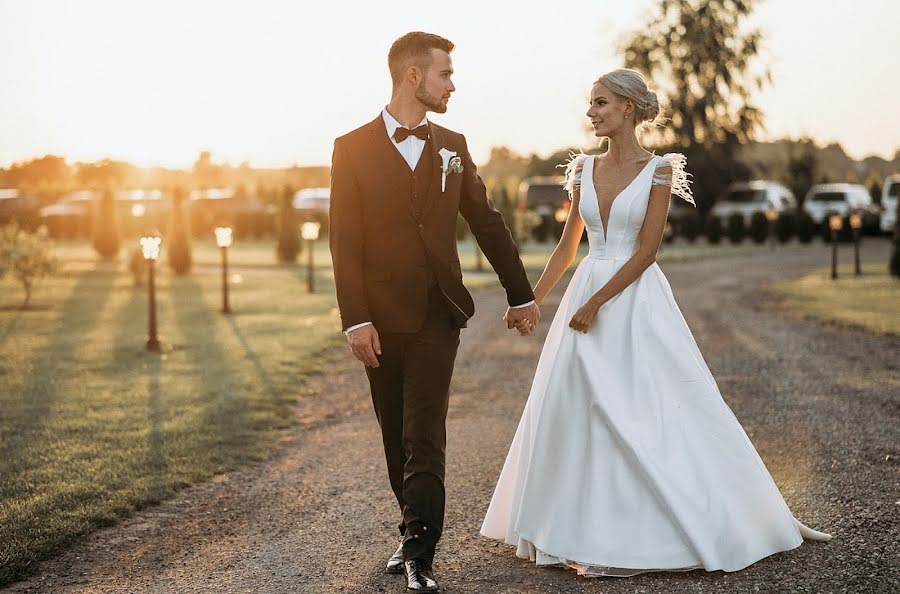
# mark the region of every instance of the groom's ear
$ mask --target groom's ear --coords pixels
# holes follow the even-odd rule
[[[413,84],[413,86],[417,86],[424,77],[424,70],[418,65],[412,62],[406,69],[405,78]]]

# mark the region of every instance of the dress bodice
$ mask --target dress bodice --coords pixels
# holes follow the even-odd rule
[[[687,175],[684,170],[684,156],[670,153],[662,156],[653,155],[637,175],[612,201],[605,230],[601,217],[597,193],[593,181],[593,175],[596,159],[593,155],[577,155],[568,166],[566,186],[571,192],[580,187],[579,213],[587,230],[590,249],[589,257],[604,259],[627,259],[637,250],[638,238],[645,216],[652,184],[671,186],[673,195],[677,195],[692,203]],[[660,175],[657,170],[664,167],[671,167],[671,174]]]

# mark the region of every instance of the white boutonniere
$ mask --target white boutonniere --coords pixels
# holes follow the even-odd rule
[[[441,185],[441,191],[444,192],[446,187],[446,181],[448,173],[462,173],[463,167],[461,159],[455,151],[451,151],[446,148],[441,148],[439,154],[442,160],[442,165],[441,170],[442,174]]]

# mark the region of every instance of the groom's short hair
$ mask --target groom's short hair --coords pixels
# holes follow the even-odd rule
[[[397,85],[402,81],[405,70],[412,62],[426,70],[431,61],[431,49],[438,49],[450,53],[454,49],[455,45],[447,39],[434,34],[423,32],[410,32],[397,39],[392,45],[388,54],[388,63],[393,84]]]

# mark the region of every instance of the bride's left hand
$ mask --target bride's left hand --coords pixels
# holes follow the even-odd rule
[[[590,299],[575,314],[572,318],[569,324],[570,328],[579,332],[586,333],[595,322],[598,314],[600,306]]]

